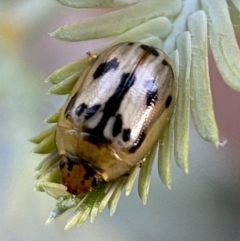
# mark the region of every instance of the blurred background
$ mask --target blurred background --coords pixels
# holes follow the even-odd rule
[[[46,77],[59,67],[82,56],[87,51],[101,45],[102,41],[89,41],[82,43],[63,42],[50,37],[48,33],[52,32],[62,25],[102,13],[105,10],[84,10],[71,9],[60,5],[53,0],[32,0],[10,1],[0,0],[0,154],[0,237],[0,241],[45,240],[87,240],[91,241],[124,240],[199,241],[222,241],[229,240],[236,241],[240,240],[240,113],[239,109],[240,99],[240,94],[232,90],[223,82],[216,69],[214,63],[210,62],[214,107],[219,128],[221,141],[227,140],[227,144],[217,149],[212,145],[207,143],[200,139],[192,125],[190,136],[190,173],[187,175],[173,163],[173,186],[171,191],[167,190],[158,177],[156,163],[153,168],[153,172],[148,203],[144,206],[137,194],[136,184],[129,198],[122,195],[114,217],[110,217],[107,208],[99,215],[92,225],[88,220],[83,226],[67,232],[63,230],[71,211],[61,217],[53,224],[48,226],[44,224],[50,211],[55,207],[55,200],[45,194],[33,191],[35,168],[43,157],[32,153],[31,149],[35,146],[27,140],[32,136],[49,126],[42,121],[63,104],[65,97],[59,96],[52,96],[45,94],[51,85],[43,82]]]

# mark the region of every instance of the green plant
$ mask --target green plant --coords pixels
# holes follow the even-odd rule
[[[155,155],[158,159],[159,174],[164,184],[171,189],[171,161],[173,152],[177,163],[184,171],[188,173],[189,127],[190,112],[199,135],[205,140],[219,146],[218,128],[215,120],[212,102],[208,64],[208,48],[211,48],[218,69],[226,83],[236,91],[240,91],[240,53],[229,12],[229,5],[236,14],[239,22],[240,2],[236,0],[229,1],[223,0],[214,1],[210,0],[152,0],[148,1],[126,0],[101,0],[97,1],[65,0],[58,0],[62,5],[78,8],[104,7],[114,10],[95,18],[87,19],[75,24],[67,25],[62,27],[52,34],[53,37],[67,41],[81,41],[115,36],[114,40],[100,49],[92,51],[96,55],[109,46],[123,41],[140,41],[162,49],[170,56],[174,63],[178,77],[178,99],[174,116],[172,117],[171,122],[159,140],[158,151],[155,147],[148,155],[140,172],[138,184],[139,195],[146,205],[150,182],[151,168]],[[123,177],[113,182],[99,185],[86,195],[79,195],[75,196],[67,192],[66,187],[61,184],[61,178],[57,164],[60,158],[56,149],[55,138],[56,124],[50,128],[32,137],[31,141],[37,144],[33,152],[48,154],[42,162],[37,166],[37,182],[34,188],[39,191],[43,191],[57,199],[57,206],[51,213],[47,221],[48,224],[68,209],[77,207],[73,217],[67,222],[66,229],[70,229],[76,224],[82,224],[89,215],[92,222],[98,214],[108,204],[111,216],[115,211],[123,187],[125,190],[125,194],[129,195],[139,169],[134,167],[129,177]],[[69,94],[82,72],[88,65],[88,57],[86,56],[57,70],[48,77],[46,81],[55,85],[48,91],[52,94]],[[46,119],[46,123],[56,123],[60,114],[61,109]],[[235,29],[240,29],[239,24]]]

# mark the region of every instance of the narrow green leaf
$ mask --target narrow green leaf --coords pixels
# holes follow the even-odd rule
[[[65,225],[65,230],[68,230],[72,228],[75,224],[82,225],[85,221],[90,212],[94,206],[94,205],[99,197],[102,193],[104,191],[102,185],[99,186],[93,189],[93,190],[88,193],[87,194],[84,199],[80,205],[76,210],[75,214],[68,220],[66,226]]]
[[[165,17],[159,17],[148,21],[134,28],[133,28],[126,32],[122,34],[117,36],[111,44],[111,45],[127,41],[139,41],[143,39],[147,38],[150,36],[155,36],[159,38],[164,39],[169,35],[172,29],[172,25],[170,21]]]
[[[112,195],[117,185],[118,181],[119,180],[111,182],[111,184],[108,190],[107,191],[105,196],[99,205],[99,212],[103,212],[102,211],[105,207]]]
[[[191,38],[189,32],[182,32],[177,39],[177,48],[179,52],[179,63],[181,63],[179,66],[178,90],[178,94],[175,114],[174,135],[174,152],[176,161],[179,166],[188,174],[188,163],[189,141],[189,122],[190,100],[190,81],[191,55]]]
[[[45,82],[49,82],[54,84],[58,84],[68,78],[74,75],[80,74],[81,72],[89,66],[89,58],[87,55],[83,57],[64,66],[58,69],[51,74],[45,81]]]
[[[58,162],[61,157],[59,155],[57,151],[51,153],[43,159],[36,168],[35,170],[36,170],[41,173],[48,171],[49,168],[53,166],[56,162]]]
[[[79,219],[84,212],[85,216],[85,221],[87,217],[89,212],[90,212],[90,208],[86,208],[86,209],[79,211],[75,212],[75,214],[71,217],[69,219],[66,224],[64,229],[67,230],[69,230],[78,223]]]
[[[157,147],[158,146],[157,143],[151,151],[150,151],[146,157],[145,162],[144,160],[143,165],[141,168],[138,181],[138,193],[143,202],[144,206],[147,202],[148,194],[149,193],[150,181],[152,166],[154,159],[156,155]]]
[[[47,182],[43,183],[41,183],[42,187],[47,194],[56,199],[57,199],[62,196],[67,195],[67,189],[64,185],[55,183]]]
[[[60,173],[58,168],[54,168],[49,172],[42,176],[40,180],[35,184],[34,189],[35,190],[45,192],[49,195],[56,199],[57,199],[62,196],[67,195],[68,195],[67,191],[67,187],[61,184],[60,185],[61,178]]]
[[[102,184],[99,188],[99,194],[92,208],[89,217],[90,215],[90,222],[92,223],[95,219],[99,211],[99,208],[101,204],[105,198],[107,194],[107,191],[105,190],[108,190],[111,184],[109,183],[106,183]]]
[[[126,180],[126,177],[122,177],[117,180],[117,185],[108,203],[108,205],[110,212],[110,216],[113,216],[114,212],[115,213],[118,202],[121,195],[122,190]]]
[[[46,119],[45,120],[44,122],[49,123],[57,123],[59,119],[62,109],[62,107],[59,109],[53,114]]]
[[[52,134],[56,132],[56,128],[57,126],[55,125],[50,128],[39,133],[33,137],[30,138],[30,141],[34,143],[38,144],[46,138]]]
[[[190,80],[191,78],[191,86],[190,90],[191,96],[191,111],[193,119],[196,129],[201,137],[205,140],[217,145],[219,142],[217,125],[215,119],[212,100],[208,64],[208,50],[207,27],[207,18],[205,12],[201,10],[189,16],[188,21],[188,27],[191,34],[192,50],[192,58]]]
[[[125,195],[127,196],[129,195],[131,191],[135,180],[138,172],[139,168],[140,167],[137,166],[133,167],[131,171],[129,176],[127,177],[125,185]]]
[[[91,39],[97,39],[115,35],[123,33],[151,19],[162,16],[172,17],[177,15],[181,11],[182,5],[182,0],[174,0],[170,1],[166,0],[150,0],[148,1],[140,2],[125,8],[120,9],[109,13],[104,14],[95,18],[91,18],[80,22],[75,24],[67,25],[60,28],[55,32],[51,35],[59,39],[71,41],[81,41]]]
[[[171,189],[172,182],[171,175],[171,168],[172,152],[173,132],[174,122],[172,118],[171,121],[168,125],[167,125],[161,138],[160,137],[158,152],[158,172],[161,179],[168,189]]]
[[[77,73],[67,78],[59,83],[55,85],[51,88],[50,88],[48,92],[51,94],[64,95],[69,94],[73,88],[78,79],[79,79],[80,73]]]
[[[52,133],[52,134],[48,136],[37,145],[33,150],[34,153],[45,154],[47,154],[55,151],[56,150],[55,133]]]
[[[222,76],[224,80],[229,86],[235,90],[240,91],[240,50],[238,45],[236,39],[231,20],[229,14],[227,2],[226,0],[220,0],[216,1],[208,0],[201,0],[202,6],[204,10],[208,17],[209,35],[212,52],[218,69]]]
[[[176,50],[171,53],[170,53],[169,57],[170,57],[173,63],[173,64],[175,67],[176,75],[178,79],[179,77],[179,52],[176,48]]]

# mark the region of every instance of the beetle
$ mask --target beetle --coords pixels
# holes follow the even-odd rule
[[[92,60],[91,64],[80,77],[69,96],[60,115],[56,132],[56,143],[59,154],[63,157],[60,166],[64,185],[68,186],[68,191],[75,194],[87,192],[100,181],[112,181],[128,173],[132,167],[140,163],[158,140],[173,112],[177,95],[177,80],[174,67],[169,57],[160,49],[138,42],[124,42],[108,48]]]

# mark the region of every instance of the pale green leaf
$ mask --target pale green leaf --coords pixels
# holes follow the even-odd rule
[[[174,135],[174,152],[176,161],[179,166],[186,172],[188,172],[188,163],[189,141],[189,123],[190,101],[190,78],[191,56],[191,38],[189,32],[182,32],[177,39],[177,46],[179,53],[179,63],[181,63],[179,66],[178,90],[178,94],[176,108],[175,116]]]
[[[70,93],[78,79],[79,79],[80,73],[73,74],[75,75],[70,76],[64,80],[50,88],[48,92],[51,94],[65,95]]]
[[[233,28],[229,14],[228,7],[226,0],[220,0],[216,1],[208,0],[201,0],[202,5],[203,9],[208,17],[209,29],[209,33],[210,43],[213,55],[218,69],[222,76],[225,82],[232,88],[240,92],[240,50],[238,46]]]
[[[33,137],[30,138],[30,141],[34,143],[38,144],[46,138],[52,134],[55,133],[56,129],[56,125],[55,125],[50,128],[46,130],[42,131]]]
[[[178,14],[182,7],[182,0],[174,0],[170,1],[166,0],[150,0],[135,4],[126,8],[121,9],[108,13],[102,15],[95,18],[91,18],[80,22],[75,24],[67,25],[60,28],[55,32],[51,35],[57,38],[64,40],[73,41],[81,41],[89,39],[96,39],[103,38],[123,33],[133,28],[154,18],[162,16],[173,17]]]
[[[167,187],[169,189],[171,189],[172,182],[171,175],[171,170],[172,150],[173,132],[174,122],[172,118],[171,122],[167,125],[161,138],[160,137],[158,152],[158,172],[160,177],[162,181]]]
[[[34,153],[45,154],[47,154],[55,151],[56,150],[55,133],[53,133],[51,134],[41,141],[33,150]]]
[[[196,129],[201,137],[205,140],[213,143],[217,146],[219,142],[218,135],[218,130],[214,115],[213,105],[212,100],[208,64],[208,52],[207,25],[207,18],[205,12],[201,10],[189,16],[188,23],[188,27],[191,34],[192,50],[191,75],[190,73],[191,85],[190,91],[191,99],[191,112],[194,122]]]
[[[112,45],[123,42],[138,41],[147,38],[151,36],[155,36],[159,38],[164,39],[169,35],[172,29],[172,25],[170,21],[165,17],[159,17],[148,21],[122,34],[115,38],[113,42],[110,44]]]
[[[126,179],[125,177],[123,177],[119,178],[116,182],[117,182],[117,185],[108,203],[108,205],[110,212],[110,216],[113,216],[114,212],[115,213],[118,202],[121,195],[122,190],[125,183]]]
[[[61,107],[60,109],[59,109],[54,113],[46,119],[45,120],[44,122],[49,123],[57,123],[61,113],[62,109]]]
[[[144,206],[147,202],[151,178],[152,165],[155,157],[156,155],[157,148],[157,144],[156,144],[146,157],[145,161],[144,161],[140,170],[139,178],[138,183],[138,193],[143,202]]]

